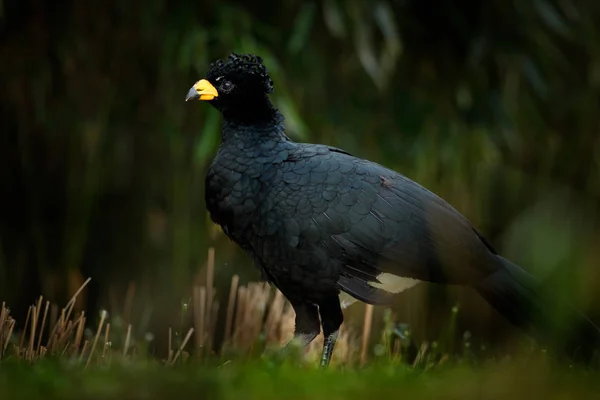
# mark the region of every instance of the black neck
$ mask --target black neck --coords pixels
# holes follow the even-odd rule
[[[253,102],[248,102],[242,106],[233,106],[227,109],[221,110],[223,117],[222,140],[224,142],[232,139],[253,140],[260,141],[261,138],[272,140],[277,139],[289,140],[284,132],[284,117],[271,103],[266,96],[262,99],[257,99]]]
[[[256,119],[251,122],[247,120],[241,120],[237,118],[229,118],[224,115],[222,130],[222,143],[230,140],[257,141],[264,139],[273,140],[289,140],[285,134],[284,117],[277,111],[268,119]]]
[[[267,94],[259,96],[243,97],[229,100],[231,101],[224,105],[219,104],[217,108],[219,108],[225,119],[239,123],[249,125],[273,122],[277,119],[278,111],[272,104]]]

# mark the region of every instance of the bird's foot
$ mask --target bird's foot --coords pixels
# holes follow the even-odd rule
[[[282,347],[267,349],[263,354],[263,358],[274,362],[280,364],[286,361],[297,361],[301,359],[303,355],[303,352],[307,345],[313,340],[316,335],[308,334],[298,334]]]

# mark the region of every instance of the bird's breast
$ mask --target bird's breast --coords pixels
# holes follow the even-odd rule
[[[215,158],[207,174],[205,196],[207,209],[213,221],[221,226],[231,239],[239,243],[253,235],[260,218],[260,208],[264,203],[269,191],[269,178],[275,175],[275,167],[267,156],[247,150],[236,154],[227,153]]]

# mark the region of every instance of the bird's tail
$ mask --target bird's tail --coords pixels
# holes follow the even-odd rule
[[[545,295],[542,291],[542,286],[538,280],[520,267],[497,255],[503,266],[484,280],[475,286],[476,291],[489,302],[491,306],[495,309],[514,325],[523,329],[540,341],[552,346],[559,345],[557,350],[573,360],[588,363],[595,360],[600,349],[600,329],[582,313],[568,306],[561,305],[560,311],[552,306],[551,296]],[[567,308],[566,312],[562,311]]]

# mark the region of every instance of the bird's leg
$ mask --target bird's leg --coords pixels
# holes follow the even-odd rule
[[[320,326],[318,310],[317,306],[312,304],[293,301],[290,301],[293,307],[296,315],[295,318],[295,326],[294,337],[291,341],[287,343],[285,347],[288,348],[292,345],[297,345],[304,348],[313,341],[320,332]]]
[[[324,344],[320,363],[321,367],[327,367],[329,364],[333,354],[333,352],[338,335],[338,331],[334,331],[329,335],[326,336],[324,340]]]
[[[326,299],[327,300],[319,304],[319,310],[324,337],[324,344],[320,363],[321,367],[325,367],[329,365],[338,335],[339,329],[343,321],[343,314],[339,302],[339,298],[337,296]]]
[[[272,360],[280,362],[292,355],[296,355],[299,350],[304,348],[313,341],[320,332],[320,326],[318,309],[316,305],[289,300],[295,312],[295,325],[294,338],[285,345],[272,353],[268,350],[265,355],[271,354]]]

